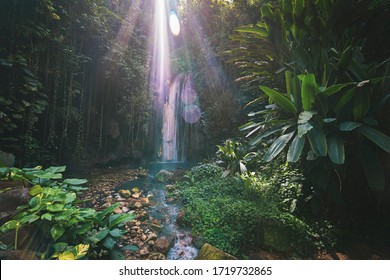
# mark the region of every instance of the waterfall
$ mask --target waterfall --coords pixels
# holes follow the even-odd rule
[[[191,75],[184,76],[182,75],[177,75],[171,84],[167,95],[164,101],[162,116],[161,138],[157,138],[161,141],[159,152],[159,154],[161,161],[183,162],[189,159],[193,160],[196,156],[196,153],[198,149],[198,133],[199,127],[198,123],[201,117],[201,113],[199,108],[197,105],[197,95],[193,88]]]

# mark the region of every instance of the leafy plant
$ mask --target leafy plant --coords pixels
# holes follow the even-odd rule
[[[237,28],[238,34],[231,38],[249,47],[231,50],[236,54],[235,62],[245,59],[244,74],[254,77],[263,75],[268,84],[259,86],[264,94],[249,104],[260,104],[261,110],[250,112],[251,121],[239,129],[250,132],[252,146],[269,139],[272,143],[264,156],[265,161],[272,161],[288,146],[287,162],[296,162],[304,155],[304,161],[308,161],[306,170],[315,189],[311,197],[317,213],[320,208],[319,203],[326,193],[336,201],[341,202],[339,191],[342,187],[343,181],[339,171],[345,164],[347,158],[358,155],[369,186],[374,191],[382,191],[384,187],[384,171],[379,159],[378,148],[390,153],[390,138],[386,134],[384,123],[386,116],[383,109],[388,99],[389,62],[366,64],[362,53],[363,39],[354,41],[350,34],[356,31],[348,27],[341,38],[335,30],[336,26],[332,21],[341,8],[347,9],[346,3],[337,0],[333,6],[326,1],[297,1],[280,1],[276,4],[266,4],[261,8],[262,19],[258,24]],[[263,63],[249,63],[256,60]]]
[[[37,168],[26,168],[22,170],[14,168],[7,170],[1,169],[1,173],[12,174],[11,178],[28,180],[33,186],[29,189],[29,193],[32,197],[27,205],[18,206],[14,218],[0,227],[2,233],[15,229],[15,239],[14,246],[17,250],[18,242],[18,232],[21,227],[31,225],[38,230],[39,242],[47,245],[42,253],[42,258],[77,259],[85,257],[97,258],[103,254],[118,255],[119,248],[117,242],[125,232],[122,227],[125,223],[135,218],[134,214],[113,214],[112,212],[119,204],[114,204],[100,212],[90,208],[80,208],[78,204],[76,191],[84,189],[80,186],[87,181],[82,179],[67,179],[61,182],[55,181],[62,177],[61,172],[65,171],[65,166],[51,167],[44,170]]]

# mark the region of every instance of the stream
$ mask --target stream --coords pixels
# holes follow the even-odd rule
[[[174,236],[175,240],[167,255],[167,259],[174,260],[190,260],[196,258],[198,251],[192,244],[192,239],[190,231],[184,228],[179,228],[176,222],[177,217],[184,205],[179,201],[168,202],[167,199],[165,186],[170,183],[161,183],[154,180],[157,173],[162,170],[171,171],[179,169],[187,170],[194,166],[194,163],[156,163],[141,164],[142,168],[148,170],[148,176],[145,178],[141,178],[125,183],[117,189],[131,189],[137,186],[151,202],[151,206],[149,208],[149,215],[154,219],[158,219],[162,226],[162,231],[158,234],[161,236]]]

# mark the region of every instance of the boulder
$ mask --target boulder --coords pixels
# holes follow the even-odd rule
[[[192,241],[193,246],[197,249],[201,249],[206,243],[206,241],[204,237],[200,235],[197,236],[193,238],[193,243]]]
[[[156,240],[153,249],[154,247],[154,251],[158,252],[166,256],[171,246],[174,241],[174,239],[175,238],[171,237],[162,236]]]
[[[14,188],[12,189],[4,192],[0,194],[0,212],[4,212],[16,209],[18,206],[22,205],[27,204],[31,197],[29,194],[29,192],[28,188]]]
[[[174,174],[173,173],[166,170],[160,170],[155,177],[155,179],[157,182],[166,183],[171,181],[173,177]]]
[[[207,243],[205,243],[200,250],[197,258],[195,259],[200,260],[237,260],[237,258],[213,246]]]
[[[137,187],[133,187],[135,188],[132,188],[131,192],[135,194],[138,193],[140,193],[140,189]]]
[[[150,204],[150,202],[148,198],[146,197],[144,197],[140,199],[140,203],[145,207],[149,206]]]

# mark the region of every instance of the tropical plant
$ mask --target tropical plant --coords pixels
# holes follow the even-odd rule
[[[384,123],[388,116],[384,110],[387,101],[390,96],[388,83],[390,66],[387,60],[380,64],[365,62],[362,51],[363,39],[355,41],[350,33],[356,33],[356,26],[348,27],[342,35],[336,32],[339,28],[333,21],[341,8],[346,9],[346,3],[337,0],[332,6],[328,1],[279,1],[276,5],[268,4],[261,8],[262,20],[256,25],[240,27],[232,38],[248,47],[235,49],[230,52],[238,54],[234,60],[244,67],[245,79],[261,81],[260,89],[264,94],[249,104],[261,104],[262,110],[253,111],[248,114],[253,119],[239,129],[250,130],[249,135],[254,135],[251,141],[252,146],[271,138],[271,144],[264,156],[265,161],[271,161],[288,145],[287,162],[296,162],[304,155],[304,159],[310,162],[308,169],[315,192],[310,197],[317,203],[325,193],[340,201],[339,191],[343,181],[340,175],[340,167],[345,164],[346,158],[358,154],[369,186],[374,191],[382,191],[384,187],[384,171],[378,156],[379,148],[390,154],[390,138],[386,134]],[[349,1],[352,6],[360,5],[354,1]]]
[[[108,255],[112,258],[123,258],[122,250],[118,245],[118,241],[126,231],[123,228],[123,224],[135,218],[134,214],[112,214],[113,210],[120,205],[114,204],[100,212],[90,208],[79,207],[76,193],[86,188],[80,186],[88,182],[83,179],[66,179],[61,182],[56,180],[63,178],[61,172],[65,171],[65,166],[51,167],[43,170],[39,167],[35,168],[26,168],[21,170],[16,168],[0,168],[1,178],[7,177],[16,180],[28,181],[32,186],[28,191],[32,197],[26,205],[19,206],[14,217],[0,227],[2,234],[15,229],[14,249],[18,249],[18,233],[21,227],[33,226],[37,233],[38,238],[34,242],[44,244],[44,249],[41,253],[41,258],[78,259],[85,257],[96,258]]]

